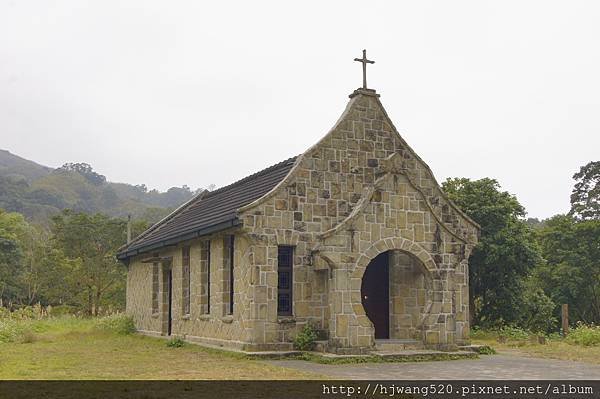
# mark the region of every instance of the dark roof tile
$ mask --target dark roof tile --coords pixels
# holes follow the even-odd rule
[[[234,225],[237,221],[236,210],[262,197],[282,181],[291,169],[297,157],[293,157],[256,173],[227,186],[211,192],[206,192],[195,197],[142,234],[128,245],[120,249],[117,258],[122,259],[157,248],[166,244],[172,244],[190,238],[190,235],[200,235],[204,232],[214,232]]]

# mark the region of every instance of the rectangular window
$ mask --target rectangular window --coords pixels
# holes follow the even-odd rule
[[[182,249],[182,311],[183,315],[190,315],[190,285],[190,247],[185,245]]]
[[[234,235],[229,235],[226,239],[226,249],[228,265],[229,295],[229,301],[228,314],[233,314],[234,304]]]
[[[159,311],[159,266],[157,262],[152,263],[152,314],[157,314]]]
[[[210,248],[211,242],[207,240],[207,294],[207,313],[210,313],[210,308],[211,288],[211,255]]]
[[[278,246],[278,290],[277,313],[281,316],[292,316],[292,304],[293,298],[292,294],[293,280],[293,246]]]
[[[200,262],[201,260],[200,279],[201,283],[200,292],[200,306],[201,314],[210,314],[210,287],[211,283],[210,260],[210,240],[206,240],[201,243],[201,255]]]

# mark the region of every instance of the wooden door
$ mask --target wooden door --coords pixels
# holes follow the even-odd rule
[[[388,339],[390,335],[389,332],[389,260],[388,251],[379,255],[370,262],[365,271],[362,281],[361,291],[362,301],[366,314],[374,325],[375,329],[375,339]]]

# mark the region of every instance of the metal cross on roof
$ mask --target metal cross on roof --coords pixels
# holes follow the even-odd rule
[[[355,58],[354,61],[357,61],[362,63],[363,73],[363,89],[367,89],[366,71],[366,67],[367,63],[372,64],[376,63],[375,62],[375,61],[368,60],[366,56],[366,49],[363,49],[363,57],[361,58]]]

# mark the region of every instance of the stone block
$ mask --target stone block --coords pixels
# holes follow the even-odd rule
[[[359,326],[366,328],[372,328],[373,326],[372,322],[369,319],[366,315],[362,315],[358,315],[358,312],[356,312],[357,316],[357,319]],[[364,314],[364,310],[363,313]]]
[[[301,301],[303,302],[296,302],[295,305],[295,309],[294,313],[296,317],[306,317],[310,316],[310,303],[305,301]]]
[[[257,304],[266,303],[267,303],[267,287],[265,286],[256,286],[254,290],[254,299]],[[227,301],[228,299],[228,295],[230,294],[227,294]]]
[[[393,300],[393,312],[396,313],[403,313],[404,311],[404,298],[399,296],[395,296]]]
[[[348,315],[339,314],[337,315],[336,316],[336,336],[339,337],[347,337],[348,335]]]
[[[443,304],[442,302],[442,313],[452,313],[452,303],[448,302],[444,302]]]
[[[427,331],[426,334],[426,344],[431,345],[436,345],[440,343],[440,335],[439,331]]]
[[[276,272],[267,272],[266,275],[266,284],[271,287],[276,287],[278,283],[278,277]]]
[[[254,262],[255,265],[264,265],[266,264],[267,252],[266,247],[262,246],[255,246],[253,250]]]
[[[365,314],[364,308],[360,302],[356,302],[352,304],[352,309],[355,315],[360,316]],[[360,320],[359,318],[359,322],[360,324]]]
[[[420,212],[413,212],[409,211],[408,213],[407,211],[407,219],[408,223],[420,224],[424,224],[424,214]]]
[[[418,242],[423,242],[425,237],[424,236],[424,229],[422,225],[415,224],[413,228],[414,230],[414,240]]]
[[[363,347],[371,347],[373,343],[372,341],[372,337],[368,335],[359,335],[358,338],[358,346]]]

